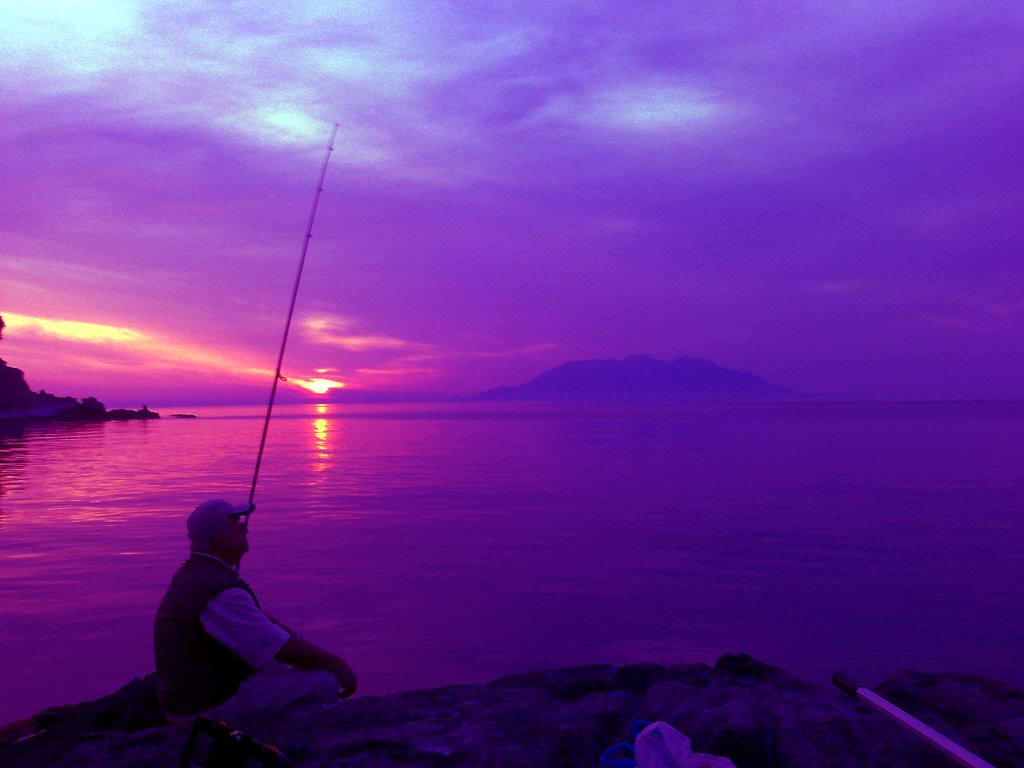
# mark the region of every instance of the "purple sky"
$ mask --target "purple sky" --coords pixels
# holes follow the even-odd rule
[[[635,354],[704,356],[796,389],[854,398],[1024,397],[1024,216],[1024,13],[1019,2],[822,3],[519,3],[512,12],[485,4],[401,2],[235,4],[69,2],[0,4],[0,169],[0,310],[9,324],[0,354],[26,371],[33,387],[125,404],[260,399],[268,384],[314,183],[332,120],[341,122],[284,372],[292,379],[328,378],[356,389],[460,393],[522,382],[562,360]]]

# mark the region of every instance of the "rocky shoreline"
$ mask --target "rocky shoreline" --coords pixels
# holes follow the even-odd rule
[[[4,360],[0,358],[0,422],[56,421],[61,422],[95,422],[158,419],[160,415],[144,406],[139,410],[123,409],[107,409],[102,402],[93,397],[87,397],[80,400],[73,397],[59,397],[42,390],[38,392],[32,391],[26,381],[23,371],[8,365]]]
[[[241,724],[253,736],[280,748],[298,766],[492,766],[496,767],[596,766],[603,749],[627,738],[634,719],[667,721],[692,739],[694,751],[727,757],[739,768],[875,768],[947,768],[952,764],[884,717],[827,685],[813,685],[743,654],[723,656],[713,667],[703,664],[596,665],[511,675],[484,685],[462,685],[347,700],[328,711],[298,707],[262,716]],[[0,728],[0,764],[30,768],[82,766],[176,766],[187,734],[166,724],[158,711],[151,678],[137,679],[111,695],[95,701],[45,710],[29,719]],[[1024,765],[1024,692],[990,679],[967,675],[903,672],[873,689],[999,768]]]

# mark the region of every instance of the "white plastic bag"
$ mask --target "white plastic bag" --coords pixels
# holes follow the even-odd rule
[[[637,768],[736,768],[731,761],[722,757],[692,752],[690,739],[667,723],[659,721],[648,725],[637,737],[635,743],[635,751]]]

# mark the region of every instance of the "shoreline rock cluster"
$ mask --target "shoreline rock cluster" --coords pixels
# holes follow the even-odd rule
[[[723,656],[713,667],[703,664],[596,665],[509,675],[485,685],[461,685],[347,700],[328,710],[296,707],[261,715],[239,725],[254,737],[278,747],[298,766],[492,766],[505,768],[547,766],[596,766],[603,749],[627,738],[634,719],[663,720],[689,736],[695,751],[728,758],[739,768],[869,768],[949,768],[947,760],[884,717],[829,686],[815,686],[743,654]],[[0,728],[0,763],[30,768],[104,765],[116,768],[177,765],[187,733],[166,725],[158,710],[152,676],[135,680],[107,698],[45,710],[31,718]],[[904,672],[877,686],[875,690],[999,768],[1024,765],[1024,692],[990,679],[965,675]]]
[[[86,397],[81,400],[71,397],[60,397],[42,390],[38,392],[32,391],[27,382],[23,371],[8,364],[0,358],[0,421],[22,422],[27,421],[92,422],[157,419],[160,415],[144,406],[140,409],[107,409],[102,402],[93,397]]]

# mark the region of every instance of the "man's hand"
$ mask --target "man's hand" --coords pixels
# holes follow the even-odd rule
[[[336,664],[331,669],[337,678],[340,688],[340,698],[347,698],[351,696],[356,692],[357,686],[357,678],[355,673],[347,662],[338,657]]]
[[[328,670],[334,673],[338,680],[341,698],[347,698],[355,693],[357,685],[357,678],[351,667],[340,657],[296,635],[292,635],[274,657],[275,659],[294,667],[302,669],[321,669]]]

